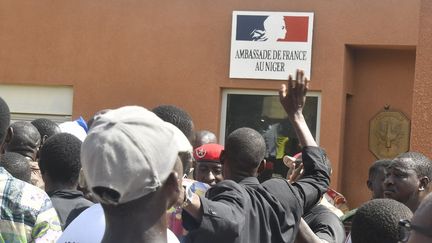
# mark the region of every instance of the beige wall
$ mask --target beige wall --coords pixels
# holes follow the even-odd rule
[[[321,145],[325,147],[334,164],[333,186],[342,189],[342,161],[344,149],[345,116],[346,93],[350,87],[347,77],[346,45],[390,47],[415,47],[417,43],[420,0],[398,0],[364,1],[344,0],[325,1],[303,0],[281,1],[238,0],[142,1],[135,0],[111,1],[84,0],[66,1],[46,1],[0,0],[0,82],[19,84],[65,84],[74,86],[74,116],[82,115],[86,117],[103,108],[134,104],[152,107],[164,103],[171,103],[183,107],[191,113],[198,129],[204,128],[218,132],[222,88],[242,88],[274,90],[280,86],[280,81],[228,79],[232,10],[282,11],[313,11],[315,15],[312,62],[312,90],[322,92]],[[426,9],[420,12],[425,15],[432,13]]]

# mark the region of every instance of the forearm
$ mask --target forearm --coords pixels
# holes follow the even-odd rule
[[[306,212],[318,202],[323,194],[326,192],[330,182],[330,168],[329,168],[325,151],[318,147],[308,146],[303,147],[302,154],[304,170],[301,178],[291,185],[299,190],[298,191],[302,205],[304,206],[304,211]]]
[[[314,233],[303,219],[302,217],[299,224],[299,230],[296,239],[295,243],[327,243],[327,241],[321,239]]]
[[[304,117],[302,113],[301,112],[297,112],[291,116],[289,116],[289,119],[295,130],[298,139],[302,147],[309,146],[314,146],[314,147],[318,146],[315,140],[308,127]]]
[[[202,221],[202,217],[203,215],[201,201],[198,195],[194,194],[193,195],[191,199],[191,202],[184,207],[183,208],[189,215],[195,219],[197,223],[200,223]]]

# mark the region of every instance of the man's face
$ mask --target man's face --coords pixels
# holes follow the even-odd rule
[[[383,183],[385,179],[385,174],[386,172],[384,167],[378,167],[373,178],[370,178],[370,189],[372,192],[372,198],[375,199],[380,198],[384,198],[384,187]]]
[[[220,163],[212,162],[198,162],[196,163],[195,176],[195,180],[203,182],[209,184],[210,186],[214,186],[217,183],[223,180],[222,170],[223,170],[222,166]]]
[[[399,159],[395,159],[390,166],[386,170],[386,176],[384,182],[384,197],[394,199],[408,206],[418,201],[418,191],[420,184],[417,174],[409,165],[413,163],[411,159],[405,159],[403,160]]]

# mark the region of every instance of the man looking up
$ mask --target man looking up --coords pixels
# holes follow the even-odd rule
[[[428,193],[432,176],[432,163],[430,159],[421,153],[417,152],[406,152],[396,157],[389,166],[386,171],[386,178],[384,182],[384,197],[394,199],[404,204],[414,212],[417,208],[423,199]]]
[[[185,136],[173,125],[163,121],[153,113],[141,107],[135,106],[126,106],[106,112],[95,117],[81,150],[81,158],[84,174],[90,189],[101,203],[105,214],[106,229],[101,243],[120,242],[133,242],[160,243],[167,242],[166,210],[177,202],[182,190],[182,165],[177,153],[184,151],[191,151],[191,145]]]
[[[227,138],[224,151],[221,156],[221,160],[224,164],[223,169],[225,180],[217,184],[207,192],[206,197],[199,197],[194,194],[186,195],[183,214],[183,224],[189,232],[186,242],[204,242],[208,243],[219,242],[270,243],[293,242],[297,233],[299,221],[304,212],[308,210],[317,203],[326,191],[329,184],[330,169],[324,151],[318,147],[306,124],[302,112],[305,102],[305,98],[308,86],[308,81],[304,76],[302,71],[297,71],[295,80],[290,76],[288,80],[288,86],[282,85],[280,92],[280,99],[303,147],[304,177],[291,185],[286,179],[270,179],[260,185],[256,177],[259,165],[265,163],[264,158],[266,150],[264,138],[256,131],[249,128],[240,128],[232,132]]]

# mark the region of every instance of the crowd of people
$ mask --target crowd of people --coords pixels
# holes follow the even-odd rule
[[[18,121],[11,124],[9,106],[0,96],[0,242],[85,242],[210,243],[281,243],[292,242],[363,243],[432,242],[432,195],[428,195],[432,176],[432,161],[421,153],[409,151],[389,160],[378,160],[371,165],[366,185],[371,192],[371,200],[351,211],[344,212],[335,198],[342,196],[330,188],[331,165],[324,150],[318,146],[307,125],[302,114],[309,82],[299,69],[294,77],[290,76],[279,92],[280,101],[287,115],[287,119],[295,133],[302,152],[295,155],[284,155],[282,160],[287,172],[286,178],[261,176],[266,169],[266,141],[262,134],[250,128],[239,128],[228,135],[224,145],[218,144],[217,137],[210,131],[195,131],[191,116],[185,111],[173,105],[161,105],[150,110],[139,106],[127,106],[99,111],[88,121],[78,120],[59,125],[49,119],[37,119],[30,122]]]

